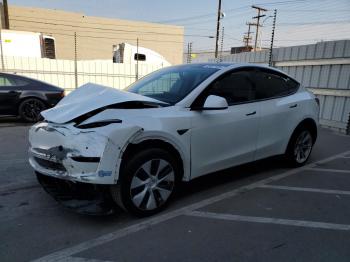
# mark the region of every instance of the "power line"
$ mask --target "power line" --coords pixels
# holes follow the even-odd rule
[[[311,13],[318,12],[323,12],[327,13],[332,12],[350,12],[350,9],[347,9],[343,10],[345,9],[333,10],[317,9],[303,9],[305,10],[301,9],[279,9],[279,11],[286,12],[313,12]]]
[[[46,17],[43,19],[48,20],[62,22],[70,22],[84,24],[89,24],[106,26],[121,27],[132,27],[141,28],[144,26],[136,25],[124,24],[120,24],[118,20],[118,24],[112,23],[101,23],[85,21],[80,21],[67,19],[61,20],[63,19],[57,19],[49,17]],[[180,29],[181,26],[164,24],[158,25],[160,26],[147,25],[147,28],[154,28],[165,29],[170,27],[172,28],[177,27]],[[11,17],[23,18],[36,19],[38,19],[38,17],[29,16],[21,15],[17,15],[11,14]],[[145,23],[153,24],[155,23],[146,22]],[[134,23],[136,22],[132,21],[130,22]],[[128,20],[127,20],[128,22],[130,21]],[[13,20],[12,18],[10,19]]]
[[[132,40],[132,41],[136,40],[136,38],[132,38],[116,37],[107,37],[93,36],[83,35],[79,34],[78,37],[83,37],[97,39],[106,39],[115,40],[119,39],[128,40]],[[142,39],[138,38],[143,41],[157,42],[161,42],[178,43],[182,43],[184,42],[176,41],[165,40],[147,39]],[[55,32],[54,33],[50,32],[49,31],[47,28],[41,28],[45,32],[45,30],[47,34],[57,35],[74,36],[74,34],[70,34]],[[12,27],[26,28],[28,27],[20,26],[16,26],[18,25]]]
[[[128,30],[116,29],[112,29],[97,27],[91,27],[81,26],[69,24],[56,23],[37,21],[30,20],[16,19],[10,19],[14,21],[25,22],[40,24],[52,25],[61,26],[65,26],[74,28],[93,29],[106,31],[119,32],[124,32],[129,33],[127,32],[133,33],[152,34],[159,34],[162,32],[150,31],[142,31]],[[161,33],[164,35],[181,36],[184,34]]]
[[[291,22],[279,23],[279,25],[311,25],[315,24],[320,25],[332,24],[345,23],[350,23],[350,20],[338,20],[336,21],[322,21],[306,22]]]

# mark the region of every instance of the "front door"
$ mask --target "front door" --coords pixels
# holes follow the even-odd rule
[[[222,169],[252,161],[255,153],[258,133],[260,113],[258,109],[259,105],[254,99],[255,94],[249,71],[239,71],[229,72],[212,83],[199,98],[201,104],[208,95],[215,95],[223,97],[228,101],[229,108],[220,110],[212,110],[192,111],[191,150],[191,174],[192,178]]]

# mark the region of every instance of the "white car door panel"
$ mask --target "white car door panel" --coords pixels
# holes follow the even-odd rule
[[[254,89],[249,71],[244,70],[229,72],[212,83],[204,93],[203,99],[210,95],[215,95],[226,99],[229,106],[227,109],[217,110],[209,110],[193,111],[191,138],[191,174],[192,178],[198,176],[229,167],[248,162],[253,161],[256,148],[260,115],[258,102],[254,102]]]
[[[250,104],[235,105],[223,110],[211,110],[199,112],[194,112],[192,124],[191,146],[192,168],[192,178],[222,169],[248,162],[253,160],[256,147],[259,120],[258,103],[248,103]]]
[[[271,156],[283,153],[285,141],[288,140],[293,128],[298,120],[297,117],[300,106],[295,98],[291,97],[287,97],[279,98],[263,101],[260,104],[261,119],[260,120],[257,148],[255,159],[260,159]]]

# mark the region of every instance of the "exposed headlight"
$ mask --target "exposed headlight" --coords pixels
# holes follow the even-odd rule
[[[122,123],[122,120],[118,119],[109,119],[107,120],[103,120],[90,123],[84,124],[78,124],[74,126],[81,129],[83,129],[96,128],[106,126],[110,124],[117,123]]]

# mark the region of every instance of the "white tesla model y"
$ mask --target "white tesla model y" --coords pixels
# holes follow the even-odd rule
[[[109,204],[114,203],[139,217],[153,214],[163,209],[172,197],[180,181],[187,181],[212,172],[275,155],[283,155],[294,166],[301,166],[308,160],[317,136],[319,106],[317,98],[291,77],[280,71],[272,68],[248,64],[191,64],[168,67],[152,73],[133,84],[124,91],[93,84],[87,84],[79,88],[60,101],[54,108],[42,112],[45,121],[35,124],[30,130],[30,163],[44,189],[65,205],[85,213],[110,212]]]

